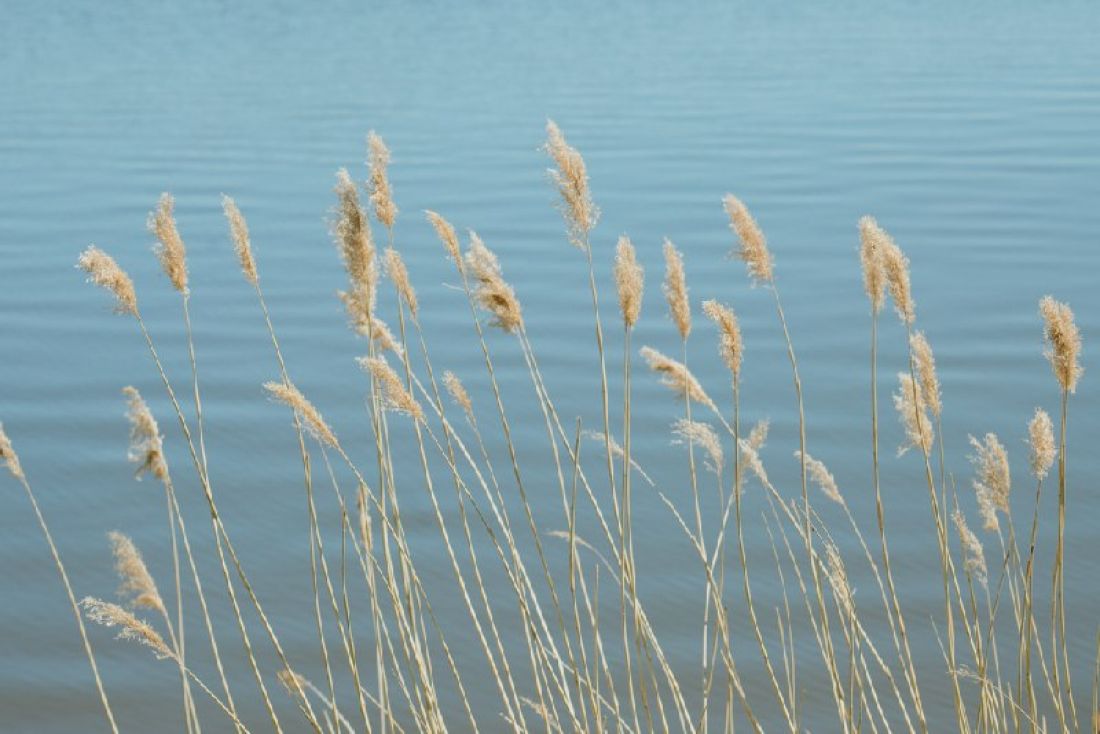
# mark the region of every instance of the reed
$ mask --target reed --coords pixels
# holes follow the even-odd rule
[[[262,387],[270,399],[289,407],[301,459],[316,651],[287,653],[274,628],[300,622],[270,619],[216,503],[190,308],[192,278],[172,196],[164,193],[147,220],[158,262],[182,306],[192,394],[182,403],[138,307],[134,282],[111,256],[91,245],[76,264],[113,298],[116,312],[135,318],[181,430],[168,439],[137,389],[125,388],[132,465],[164,487],[172,578],[163,595],[143,555],[124,532],[109,534],[123,605],[88,597],[79,603],[18,455],[0,427],[0,459],[28,496],[67,593],[108,725],[118,732],[84,620],[115,629],[178,668],[185,729],[398,733],[501,729],[518,732],[776,730],[1030,732],[1086,730],[1096,716],[1072,681],[1070,608],[1065,587],[1068,405],[1083,376],[1081,335],[1070,307],[1047,296],[1039,304],[1045,350],[1062,401],[1058,424],[1038,408],[1027,425],[1033,496],[1012,495],[1025,464],[991,431],[954,447],[933,346],[917,325],[909,259],[871,216],[858,220],[860,269],[870,311],[870,443],[866,476],[835,474],[808,447],[803,380],[777,282],[776,260],[761,227],[741,199],[727,194],[722,203],[750,282],[770,292],[791,373],[799,433],[797,446],[784,447],[801,471],[791,487],[771,465],[767,420],[743,426],[742,408],[767,412],[742,382],[746,345],[733,293],[693,302],[682,253],[667,237],[662,244],[666,319],[643,319],[644,258],[625,234],[610,253],[595,236],[598,215],[584,158],[551,120],[544,144],[568,242],[585,254],[599,373],[590,380],[593,417],[563,416],[541,365],[554,356],[536,350],[525,312],[497,254],[472,230],[465,250],[455,226],[433,210],[424,213],[454,269],[486,371],[475,390],[437,362],[428,336],[434,298],[421,301],[400,245],[407,239],[390,180],[391,152],[379,134],[368,134],[366,176],[338,171],[331,231],[348,279],[340,295],[353,333],[363,337],[367,440],[326,416],[294,383],[263,290],[249,226],[233,198],[222,197],[228,239],[245,281],[255,292],[278,372]],[[927,485],[943,603],[928,620],[907,610],[914,587],[897,571],[889,544],[910,525],[887,518],[887,504],[907,465],[880,457],[878,317],[890,298],[906,337],[893,400],[904,440],[897,453],[918,459],[911,480]],[[680,340],[676,358],[644,345],[636,354],[681,405],[659,437],[688,449],[679,470],[658,451],[638,453],[633,367],[635,331]],[[167,457],[174,439],[182,438],[208,511],[217,561],[207,569],[197,546],[211,541],[188,532]],[[729,390],[705,384],[687,365],[696,306],[714,329],[694,336],[710,343]],[[675,599],[668,599],[639,559],[649,552],[687,553]],[[612,277],[622,329],[622,357],[605,342],[597,284],[603,267]],[[948,469],[948,454],[971,452],[976,523],[973,530]],[[1043,486],[1057,463],[1058,515],[1049,565],[1039,529],[1056,523],[1041,507]],[[533,409],[544,439],[518,441],[511,412],[520,400]],[[246,664],[264,715],[251,722],[231,670]],[[939,675],[951,688],[952,705],[926,700],[923,682]],[[200,614],[207,641],[186,646],[187,614]],[[243,645],[232,654],[218,645],[221,624],[234,625]],[[758,508],[771,556],[748,542]],[[216,600],[203,589],[210,573],[221,573],[227,598]],[[763,600],[753,582],[772,575],[782,598]],[[942,648],[942,668],[914,655],[913,648]],[[691,655],[667,647],[672,635],[693,640]],[[875,525],[864,528],[857,507],[874,502]],[[1031,526],[1017,537],[1014,514],[1030,510]],[[465,637],[481,659],[466,659],[454,642]],[[199,675],[208,661],[217,673],[216,692]],[[652,615],[656,604],[674,605],[673,621]],[[406,508],[417,485],[427,502]],[[648,525],[635,527],[637,507],[645,507]],[[268,689],[276,680],[286,692],[279,700]],[[546,508],[560,494],[561,516]],[[622,379],[608,380],[609,361]]]

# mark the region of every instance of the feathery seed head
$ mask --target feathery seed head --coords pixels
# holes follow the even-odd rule
[[[922,394],[926,400],[930,411],[933,416],[939,417],[942,412],[942,402],[940,384],[936,372],[935,361],[931,347],[923,332],[916,332],[912,337],[910,343],[917,369],[917,375],[922,387]]]
[[[981,441],[972,436],[968,438],[976,453],[969,458],[977,471],[975,486],[980,485],[986,489],[987,495],[997,510],[1008,513],[1011,482],[1010,468],[1006,450],[994,433],[987,433]]]
[[[1062,389],[1071,393],[1075,392],[1077,382],[1084,372],[1078,360],[1082,345],[1080,334],[1074,320],[1074,315],[1068,304],[1057,301],[1048,295],[1043,297],[1040,302],[1040,312],[1045,324],[1045,339],[1047,346],[1045,354]]]
[[[860,239],[861,243],[860,256],[865,290],[871,302],[873,312],[878,313],[883,305],[886,282],[884,269],[883,254],[886,243],[891,242],[890,236],[879,226],[874,218],[869,216],[864,216],[859,220]]]
[[[175,655],[158,632],[150,625],[119,605],[91,597],[85,597],[79,604],[84,608],[86,617],[91,621],[106,627],[119,627],[118,639],[135,641],[152,649],[158,659],[170,658],[175,659]]]
[[[427,210],[426,216],[436,232],[445,249],[461,272],[463,264],[459,239],[453,225],[435,211]]]
[[[708,300],[703,303],[703,313],[719,327],[719,354],[734,378],[735,382],[739,379],[743,356],[743,341],[738,321],[732,308],[715,300]]]
[[[986,585],[988,576],[983,547],[978,537],[969,527],[964,516],[958,509],[951,514],[965,554],[965,567],[979,582],[982,586]]]
[[[747,441],[751,448],[757,451],[762,450],[766,443],[768,437],[770,426],[770,421],[766,418],[759,420],[750,431]]]
[[[804,455],[807,471],[810,477],[820,488],[827,498],[840,505],[844,505],[845,501],[838,488],[835,479],[822,462],[812,457],[808,453]],[[803,453],[797,450],[793,453],[795,458],[801,461]]]
[[[445,371],[443,375],[443,383],[453,399],[472,421],[473,413],[472,402],[465,388],[457,376],[452,371]]]
[[[392,193],[387,173],[387,169],[390,161],[390,153],[384,142],[373,130],[368,133],[368,154],[370,201],[374,207],[376,219],[389,229],[393,228],[398,209],[392,198]]]
[[[682,339],[687,339],[691,331],[691,312],[682,255],[668,238],[664,239],[663,249],[666,266],[666,275],[663,288],[669,307],[670,314]]]
[[[673,425],[673,433],[677,438],[673,443],[700,445],[709,457],[705,467],[716,474],[721,474],[724,463],[724,455],[721,442],[715,430],[709,423],[684,419],[679,419]]]
[[[562,200],[563,215],[567,224],[570,240],[576,246],[583,249],[587,247],[588,235],[596,223],[599,213],[592,201],[589,189],[588,177],[584,160],[578,151],[567,143],[563,134],[556,124],[551,119],[547,124],[547,139],[545,149],[555,163],[556,169],[550,171],[551,177],[557,187]]]
[[[756,475],[762,484],[766,486],[769,482],[765,469],[759,455],[759,447],[754,446],[751,440],[740,439],[738,445],[742,462]]]
[[[264,384],[265,390],[275,399],[293,409],[305,422],[307,429],[321,442],[335,448],[338,444],[336,437],[319,412],[294,385],[288,382],[270,381]]]
[[[1043,409],[1036,408],[1035,413],[1028,425],[1030,453],[1030,463],[1031,469],[1036,478],[1041,479],[1045,477],[1053,465],[1057,452],[1051,418]]]
[[[470,231],[470,245],[465,256],[465,264],[475,281],[474,295],[480,306],[494,317],[492,323],[507,332],[512,333],[522,328],[523,323],[521,307],[512,287],[504,281],[499,263],[495,255],[484,244],[475,232]]]
[[[749,211],[739,199],[731,194],[726,194],[723,203],[730,222],[730,227],[737,235],[740,241],[740,249],[736,251],[737,256],[745,262],[750,276],[756,283],[772,283],[774,279],[774,264],[772,256],[767,246],[766,238]]]
[[[154,249],[164,271],[175,289],[182,293],[186,293],[188,288],[188,277],[185,247],[174,218],[174,199],[169,193],[162,193],[156,209],[149,214],[147,225],[159,242]]]
[[[649,347],[642,347],[640,354],[647,363],[651,370],[661,375],[662,384],[671,389],[679,396],[688,398],[713,409],[717,410],[716,406],[697,380],[685,365]]]
[[[14,450],[13,446],[3,427],[3,423],[0,423],[0,462],[3,462],[14,477],[18,479],[24,479],[24,474],[18,456]]]
[[[928,407],[919,381],[914,381],[908,373],[898,373],[899,389],[894,395],[894,404],[907,436],[907,443],[900,446],[898,450],[899,457],[911,448],[918,447],[926,454],[930,453],[933,445],[933,432],[927,411]]]
[[[373,306],[373,295],[377,278],[377,272],[375,264],[375,249],[369,223],[362,209],[357,187],[345,168],[337,171],[337,183],[335,189],[338,199],[338,217],[334,228],[334,232],[341,256],[353,287],[361,287],[372,296],[370,302]]]
[[[139,551],[129,537],[116,531],[110,531],[108,535],[115,561],[115,569],[121,582],[118,592],[120,596],[127,599],[133,608],[147,608],[165,612],[165,606],[155,582],[148,570]]]
[[[223,195],[222,200],[224,212],[229,225],[231,238],[243,273],[248,281],[255,286],[258,282],[258,274],[252,250],[249,232],[246,220],[233,199],[227,195]]]
[[[394,248],[387,248],[385,252],[385,266],[387,274],[394,284],[398,292],[409,308],[414,318],[418,316],[418,302],[415,291],[411,284],[406,266],[400,254]]]
[[[887,286],[894,304],[895,309],[904,324],[912,324],[915,319],[915,304],[912,297],[909,270],[909,260],[897,244],[884,232],[885,238],[880,242],[882,263]]]
[[[381,386],[385,404],[389,409],[406,414],[418,421],[422,421],[424,417],[422,408],[405,386],[398,375],[383,357],[362,357],[356,359],[361,367],[366,370],[378,381]]]
[[[846,614],[852,618],[855,614],[854,593],[847,576],[845,565],[838,549],[834,543],[826,542],[826,572],[837,601]]]
[[[136,293],[131,279],[118,265],[112,257],[93,245],[91,245],[83,251],[78,260],[77,267],[88,273],[88,281],[112,292],[117,301],[116,312],[136,316],[138,312]]]
[[[139,479],[147,471],[160,481],[167,481],[169,474],[163,450],[163,440],[156,420],[148,406],[136,388],[129,386],[122,388],[128,402],[127,416],[131,426],[128,459],[138,466],[137,475]]]
[[[644,271],[641,265],[637,260],[635,249],[627,235],[621,235],[617,245],[614,272],[618,294],[620,309],[624,323],[628,327],[632,327],[636,323],[640,313],[644,284]]]

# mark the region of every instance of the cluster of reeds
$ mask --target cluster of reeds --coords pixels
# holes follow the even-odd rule
[[[955,479],[946,471],[941,390],[930,342],[918,327],[907,256],[870,216],[858,222],[859,254],[869,306],[871,424],[866,486],[841,489],[827,467],[807,446],[803,386],[777,283],[777,267],[764,233],[743,202],[730,194],[723,201],[736,249],[753,283],[770,291],[789,360],[799,423],[798,487],[774,485],[763,460],[767,422],[746,430],[741,418],[741,378],[746,349],[735,310],[717,299],[696,301],[689,292],[682,253],[666,238],[663,295],[682,348],[675,358],[643,345],[638,354],[681,403],[670,437],[687,448],[687,495],[652,480],[632,442],[633,332],[641,316],[646,276],[630,238],[621,236],[614,251],[592,241],[598,217],[584,160],[552,122],[546,144],[569,240],[585,258],[599,365],[600,431],[558,413],[526,326],[520,301],[496,254],[471,230],[465,250],[456,229],[440,213],[427,212],[469,307],[473,338],[480,346],[489,390],[473,397],[453,372],[438,370],[423,332],[420,305],[396,237],[398,210],[388,176],[390,154],[381,138],[371,132],[365,194],[346,170],[337,173],[334,239],[349,279],[341,297],[362,347],[370,446],[347,446],[293,380],[267,307],[245,217],[231,198],[223,201],[228,234],[271,341],[274,371],[264,390],[291,411],[301,464],[319,666],[290,659],[236,550],[208,467],[198,365],[191,329],[186,251],[167,193],[148,219],[160,263],[180,298],[191,371],[183,385],[168,375],[142,316],[134,284],[112,257],[92,245],[77,261],[90,280],[113,294],[119,314],[135,319],[172,408],[190,464],[187,485],[202,494],[210,520],[210,536],[186,525],[157,421],[136,389],[124,388],[131,425],[130,460],[164,487],[173,573],[171,596],[164,596],[131,539],[110,533],[124,605],[90,597],[78,602],[18,456],[0,428],[0,457],[28,495],[69,596],[109,727],[118,730],[83,620],[114,628],[178,667],[184,727],[198,733],[203,715],[225,715],[207,730],[440,731],[453,728],[567,731],[773,730],[912,731],[1080,731],[1096,725],[1096,681],[1088,703],[1072,682],[1064,577],[1067,480],[1065,451],[1069,400],[1081,376],[1079,334],[1069,307],[1046,296],[1039,307],[1059,402],[1058,423],[1038,407],[1028,425],[1034,495],[1029,529],[1017,538],[1009,454],[995,434],[970,439],[980,528],[962,510]],[[918,473],[927,491],[943,604],[931,622],[908,615],[887,540],[899,530],[880,482],[877,321],[889,297],[909,338],[893,401]],[[677,618],[673,632],[698,631],[697,665],[671,655],[649,610],[635,550],[643,544],[687,543],[701,592],[698,616]],[[546,472],[533,473],[521,463],[498,377],[496,340],[515,338],[545,432]],[[411,501],[430,508],[453,584],[430,589],[401,510]],[[613,269],[623,343],[621,393],[611,394],[596,266]],[[716,354],[728,372],[728,383],[711,392],[688,369],[689,343],[697,307],[716,328]],[[638,488],[667,508],[669,523],[661,532],[634,533],[633,507]],[[241,646],[230,653],[208,607],[224,592]],[[778,577],[782,605],[762,607],[752,587],[755,573]],[[1039,526],[1057,523],[1050,575],[1037,569]],[[1057,520],[1040,512],[1044,482],[1057,462]],[[750,557],[746,522],[766,529],[772,549],[766,557]],[[560,494],[562,516],[536,513],[532,492]],[[600,470],[590,474],[581,458],[584,434],[601,444]],[[440,619],[432,601],[457,593],[464,619]],[[338,539],[319,513],[316,491],[333,492]],[[939,645],[943,666],[917,666],[916,645]],[[874,501],[877,524],[864,529],[848,505]],[[216,570],[200,569],[192,543],[213,544]],[[267,718],[246,721],[238,702],[256,695]],[[451,642],[460,637],[481,652],[483,664],[457,656]],[[205,639],[185,645],[185,619],[199,615]],[[949,680],[950,702],[925,696],[933,677]],[[761,523],[745,518],[746,491],[763,499]],[[231,659],[251,672],[251,687],[225,673]],[[398,440],[414,446],[412,467],[395,460]],[[470,702],[473,689],[492,688],[489,707]],[[859,595],[851,581],[856,572],[874,584]],[[808,690],[805,679],[821,680],[825,693]],[[382,274],[391,282],[393,298],[383,298]],[[371,222],[385,233],[381,252]]]

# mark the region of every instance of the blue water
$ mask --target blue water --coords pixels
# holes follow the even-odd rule
[[[137,330],[72,268],[79,251],[92,242],[112,252],[135,279],[144,316],[182,393],[190,376],[177,297],[157,268],[144,220],[162,190],[174,193],[192,273],[192,305],[211,467],[223,516],[288,653],[304,675],[320,683],[300,470],[290,415],[265,399],[259,385],[278,373],[253,295],[238,273],[220,212],[219,193],[232,193],[249,219],[266,294],[292,374],[364,465],[372,465],[365,379],[352,360],[366,349],[347,329],[335,292],[345,280],[328,232],[335,170],[344,165],[364,179],[365,134],[376,129],[393,149],[391,176],[400,215],[395,236],[419,291],[433,364],[461,375],[479,405],[493,455],[505,462],[481,355],[456,280],[420,210],[430,208],[479,233],[497,253],[524,306],[529,332],[564,423],[599,429],[598,373],[584,260],[565,240],[539,145],[551,116],[585,155],[601,216],[593,244],[607,334],[614,423],[618,423],[622,343],[609,276],[614,241],[629,232],[648,270],[643,319],[633,340],[676,354],[680,346],[660,296],[660,241],[667,235],[684,251],[693,301],[719,296],[738,309],[745,335],[743,420],[770,417],[773,431],[763,457],[780,491],[797,494],[797,417],[784,346],[767,290],[751,288],[740,264],[725,259],[732,242],[719,201],[727,190],[746,200],[769,237],[805,387],[809,452],[829,464],[861,525],[873,536],[874,513],[869,481],[869,325],[856,254],[858,217],[871,212],[911,257],[919,324],[935,347],[944,393],[947,467],[976,526],[966,435],[997,431],[1013,459],[1017,522],[1029,523],[1034,486],[1026,467],[1025,424],[1037,405],[1056,415],[1059,393],[1043,355],[1037,299],[1048,292],[1073,305],[1085,340],[1086,373],[1070,407],[1068,566],[1071,652],[1081,711],[1086,711],[1100,598],[1095,594],[1100,424],[1093,344],[1100,328],[1100,73],[1100,16],[1089,2],[860,3],[440,3],[138,2],[52,4],[5,0],[0,18],[0,411],[57,539],[78,594],[112,595],[115,585],[105,533],[114,528],[132,534],[168,594],[171,568],[161,489],[131,480],[121,386],[139,386],[159,416],[213,602],[242,716],[262,731],[265,722],[222,595],[202,503],[180,435]],[[89,732],[104,726],[70,612],[40,532],[19,486],[4,479],[0,511],[0,730]],[[893,457],[902,436],[888,399],[904,361],[904,333],[889,313],[880,328],[883,479],[896,575],[902,587],[933,731],[953,721],[933,617],[942,633],[942,596],[922,468],[915,456]],[[691,701],[696,701],[702,576],[689,544],[654,491],[637,486],[635,518],[643,601]],[[128,731],[173,730],[182,723],[174,668],[96,628],[92,637],[121,726]],[[411,479],[403,507],[437,612],[468,680],[484,680],[485,663],[453,584],[410,443],[396,450]],[[548,530],[565,527],[541,418],[515,341],[495,332],[490,339],[537,515]],[[690,512],[685,449],[670,445],[669,425],[681,408],[640,368],[634,379],[635,449],[640,462],[683,512]],[[767,507],[753,482],[745,500],[757,601],[768,620],[783,599],[761,515]],[[822,732],[836,727],[811,633],[796,629],[807,728]],[[697,313],[689,363],[723,408],[730,402],[711,327]],[[740,662],[767,729],[781,728],[742,616],[733,616]],[[850,573],[876,639],[888,650],[873,581],[853,557]],[[522,647],[503,574],[486,572],[507,643]],[[502,728],[495,690],[487,684],[468,691],[483,729]],[[297,726],[295,709],[272,678],[277,667],[257,625],[253,631],[284,719]],[[1041,507],[1040,568],[1049,563],[1055,507],[1048,487]],[[339,545],[339,519],[326,487],[321,510],[329,550]],[[455,534],[457,510],[447,475],[440,473],[438,495]],[[841,515],[822,507],[846,551],[858,553]],[[587,443],[586,473],[600,480],[599,447]],[[226,730],[217,711],[201,703],[207,731]],[[604,614],[618,614],[611,581],[604,576]],[[983,536],[993,569],[999,552],[995,536]],[[194,654],[198,673],[213,676],[208,656]],[[201,627],[193,616],[188,637],[201,649]],[[566,551],[545,540],[559,567]],[[382,313],[397,321],[387,289]],[[743,608],[731,583],[731,611]]]

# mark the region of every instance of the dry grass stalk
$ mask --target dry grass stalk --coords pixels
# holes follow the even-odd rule
[[[436,232],[447,253],[460,269],[463,265],[459,240],[454,226],[448,221],[436,212],[429,210],[424,213]]]
[[[965,567],[984,587],[987,583],[988,573],[982,544],[976,534],[970,529],[963,514],[959,510],[955,510],[952,515],[952,519],[956,527],[965,555]]]
[[[292,383],[270,381],[264,384],[264,388],[276,399],[290,407],[300,415],[315,438],[332,447],[336,447],[338,443],[336,437],[319,412]]]
[[[162,482],[168,478],[168,471],[163,448],[163,438],[160,433],[158,424],[144,400],[136,388],[128,386],[122,389],[128,402],[127,416],[131,425],[130,442],[128,459],[139,466],[136,473],[138,477],[147,472]]]
[[[115,569],[121,582],[118,592],[121,597],[129,599],[130,605],[134,608],[148,608],[166,614],[166,608],[155,582],[136,546],[130,538],[115,530],[107,534],[115,561]]]
[[[930,345],[923,332],[917,332],[911,337],[910,344],[914,358],[918,378],[920,382],[923,396],[927,402],[929,410],[933,416],[938,417],[942,414],[942,400],[940,384],[937,376],[934,356]]]
[[[119,627],[118,639],[136,641],[152,649],[156,656],[161,659],[168,658],[175,659],[175,655],[157,631],[150,625],[119,605],[91,597],[86,597],[80,602],[89,620],[109,628]]]
[[[826,572],[838,602],[844,611],[850,618],[855,615],[854,592],[850,584],[842,557],[834,542],[826,542]]]
[[[751,441],[746,439],[740,439],[738,446],[742,463],[750,469],[753,474],[755,474],[763,485],[767,486],[769,482],[767,474],[759,455],[759,449],[753,445]],[[739,492],[741,488],[739,484],[738,488]]]
[[[511,334],[522,327],[523,323],[521,307],[512,287],[503,279],[499,262],[494,253],[487,248],[475,232],[470,232],[470,247],[465,256],[465,264],[475,281],[474,296],[481,307],[493,316],[492,324]]]
[[[137,315],[138,311],[136,293],[132,281],[111,256],[92,244],[83,251],[78,260],[77,267],[88,273],[88,280],[94,284],[110,291],[117,300],[116,311],[124,314]]]
[[[445,371],[442,379],[445,387],[453,399],[472,421],[473,418],[473,409],[472,402],[464,386],[457,376],[452,371]]]
[[[154,250],[164,271],[175,289],[182,293],[186,293],[188,288],[188,275],[186,259],[186,249],[177,227],[174,216],[174,198],[168,193],[162,193],[156,209],[148,215],[147,226],[159,241]]]
[[[357,360],[362,368],[368,371],[380,383],[386,405],[393,410],[404,413],[419,421],[424,419],[423,411],[420,405],[403,384],[395,370],[381,357],[362,357]]]
[[[1074,315],[1068,304],[1054,300],[1051,296],[1044,296],[1040,302],[1040,312],[1045,324],[1046,356],[1062,389],[1071,393],[1075,392],[1077,382],[1084,372],[1078,360],[1082,345],[1080,334],[1074,320]]]
[[[14,449],[12,444],[3,427],[3,423],[0,423],[0,460],[4,463],[11,474],[17,479],[21,480],[25,478],[18,456]]]
[[[616,283],[621,313],[626,327],[632,327],[636,323],[640,314],[644,285],[644,271],[636,256],[636,251],[630,240],[626,235],[621,235],[618,241],[614,269],[614,275]]]
[[[899,389],[894,395],[894,404],[906,433],[907,443],[901,445],[898,450],[899,457],[911,448],[918,447],[926,454],[930,453],[933,445],[933,432],[928,414],[928,408],[920,383],[906,373],[898,373]]]
[[[968,440],[977,453],[970,457],[977,471],[975,486],[980,488],[979,497],[985,496],[996,510],[1006,513],[1010,511],[1009,502],[1011,486],[1010,468],[1006,450],[994,433],[987,433],[981,442],[971,435]]]
[[[735,381],[739,379],[743,358],[743,342],[738,320],[732,308],[715,300],[709,300],[704,302],[702,307],[704,314],[718,326],[719,332],[719,353],[723,361],[731,373]]]
[[[386,227],[392,230],[398,213],[398,209],[392,198],[392,192],[388,178],[387,171],[390,160],[390,153],[383,140],[373,130],[368,135],[368,156],[370,200],[374,208],[376,218]]]
[[[664,385],[674,391],[677,396],[689,398],[699,403],[717,410],[716,406],[697,380],[685,365],[649,347],[642,347],[639,354],[647,363],[651,370],[660,374]]]
[[[247,280],[254,286],[258,284],[258,274],[252,250],[249,232],[246,220],[233,199],[227,195],[223,195],[222,200],[224,212],[230,228],[230,234],[241,269]]]
[[[414,318],[418,316],[418,302],[415,290],[411,284],[406,266],[400,254],[394,248],[387,248],[385,252],[385,258],[384,262],[387,275],[393,282],[399,294],[409,308]]]
[[[909,261],[901,249],[886,232],[882,231],[883,238],[880,242],[883,267],[887,285],[897,313],[902,322],[908,325],[913,323],[915,319],[915,304],[912,297],[909,270]]]
[[[735,254],[745,262],[750,276],[756,283],[772,283],[774,279],[774,262],[763,233],[746,207],[739,199],[731,194],[726,194],[723,200],[724,207],[729,218],[731,230],[736,233],[740,241],[740,248]]]
[[[1031,471],[1039,479],[1043,479],[1052,467],[1057,454],[1057,447],[1055,441],[1052,421],[1049,415],[1040,408],[1036,408],[1034,415],[1028,426],[1030,454],[1029,458]]]
[[[884,269],[883,254],[886,244],[891,241],[889,235],[879,226],[874,218],[869,216],[863,216],[859,222],[860,238],[861,242],[860,255],[863,276],[864,288],[871,302],[872,308],[876,313],[883,308],[886,282]]]
[[[724,455],[720,440],[714,428],[709,423],[684,419],[678,419],[673,425],[673,432],[677,439],[674,443],[689,443],[702,447],[708,456],[707,468],[717,474],[721,473],[724,463]]]
[[[670,315],[682,339],[687,339],[692,329],[690,304],[687,287],[682,255],[667,237],[663,245],[663,250],[666,266],[666,275],[663,287],[664,293],[669,306]]]
[[[547,123],[547,140],[545,149],[555,163],[556,169],[550,173],[562,199],[564,217],[567,223],[571,242],[579,248],[586,249],[588,235],[596,223],[599,213],[591,199],[585,162],[579,152],[568,144],[558,126],[552,120]]]
[[[839,490],[835,479],[824,463],[805,453],[805,460],[808,473],[810,477],[820,488],[827,498],[840,505],[844,505],[845,501]],[[803,456],[802,452],[796,450],[794,454],[795,458],[801,460]]]

